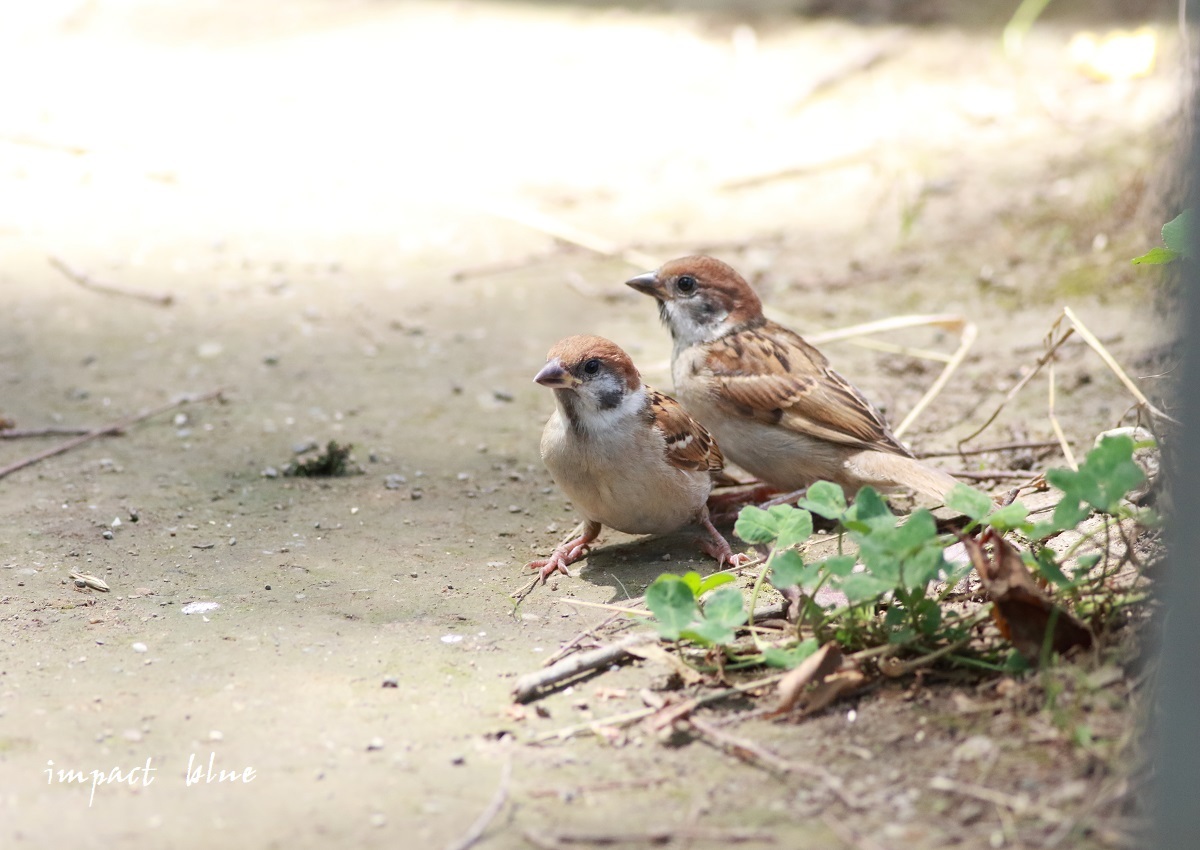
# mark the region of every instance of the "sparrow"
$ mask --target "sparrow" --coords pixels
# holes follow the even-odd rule
[[[559,545],[548,558],[531,561],[527,567],[539,570],[542,582],[557,571],[569,575],[566,567],[581,557],[605,526],[630,534],[664,534],[696,522],[708,534],[701,546],[722,565],[743,562],[710,521],[706,503],[712,486],[710,473],[723,469],[723,457],[713,438],[674,399],[643,384],[631,358],[613,342],[600,337],[583,335],[567,337],[554,345],[533,381],[553,390],[556,408],[545,426],[540,445],[542,458],[552,477],[584,518],[575,536]]]
[[[796,333],[764,317],[760,297],[732,267],[712,257],[692,256],[669,261],[659,269],[628,280],[627,285],[658,300],[660,316],[673,336],[672,372],[676,395],[686,410],[714,435],[728,459],[780,491],[800,491],[819,479],[835,482],[850,494],[867,485],[880,490],[911,489],[940,502],[956,481],[947,474],[920,463],[891,432],[882,414],[849,382],[831,368],[825,356]]]

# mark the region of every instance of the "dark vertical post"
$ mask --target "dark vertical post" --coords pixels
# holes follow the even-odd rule
[[[1171,471],[1174,494],[1174,516],[1171,522],[1169,562],[1164,593],[1165,613],[1160,631],[1162,641],[1156,717],[1152,724],[1155,754],[1154,786],[1155,828],[1153,847],[1157,850],[1195,850],[1200,847],[1200,260],[1184,261],[1180,295],[1185,311],[1184,356],[1178,407],[1183,428],[1172,453],[1176,466]],[[1189,119],[1190,150],[1182,177],[1188,187],[1188,207],[1193,210],[1193,227],[1190,236],[1192,257],[1200,257],[1200,227],[1195,226],[1200,212],[1200,111],[1195,88],[1194,67],[1184,77],[1193,89],[1183,92],[1190,108],[1184,110]],[[1196,0],[1190,0],[1189,18],[1193,33],[1198,18]]]

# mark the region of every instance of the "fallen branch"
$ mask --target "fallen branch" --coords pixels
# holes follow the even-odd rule
[[[659,638],[653,632],[640,632],[629,636],[617,643],[566,658],[546,668],[525,675],[518,679],[513,691],[514,701],[521,703],[529,702],[541,696],[541,691],[583,673],[601,669],[624,658],[629,655],[628,648]]]
[[[188,396],[141,413],[131,416],[109,425],[94,429],[65,442],[19,461],[13,463],[0,469],[0,480],[19,470],[68,451],[102,436],[119,433],[136,424],[187,404],[207,401],[221,397],[222,390],[218,389],[198,396]]]
[[[463,837],[447,846],[447,850],[467,850],[480,840],[490,824],[500,812],[508,798],[512,771],[512,759],[510,755],[502,767],[498,786],[492,799],[484,810]]]
[[[51,254],[48,259],[51,265],[71,280],[84,288],[103,293],[130,297],[164,307],[171,306],[174,302],[174,295],[167,293],[162,294],[126,288],[98,280],[76,269],[57,256]]]

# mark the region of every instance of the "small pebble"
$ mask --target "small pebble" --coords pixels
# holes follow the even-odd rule
[[[387,676],[382,681],[382,688],[398,688],[398,679],[393,676]]]
[[[102,534],[102,537],[105,539],[110,540],[114,538],[114,535],[112,531],[108,529],[105,529]]]
[[[391,490],[396,490],[401,489],[402,485],[406,483],[406,476],[399,474],[390,474],[384,477],[385,488]]]
[[[459,766],[465,765],[466,761],[465,755],[457,754],[452,756],[450,762],[452,765]]]
[[[138,653],[144,653],[148,651],[148,647],[145,643],[139,642],[133,643],[131,648]]]
[[[264,586],[264,588],[265,590],[270,591],[272,588],[273,587],[269,584],[268,584]]]
[[[508,507],[508,511],[511,513],[518,513],[522,510],[519,506],[511,503]]]
[[[380,737],[374,737],[368,742],[367,751],[375,751],[382,750],[385,745],[384,740]]]
[[[298,602],[304,600],[307,596],[303,593],[296,593],[294,599]]]
[[[218,742],[223,741],[224,737],[222,732],[217,730],[211,730],[208,736],[208,740],[212,742]]]
[[[370,816],[370,823],[373,827],[380,828],[385,826],[387,822],[387,819],[385,815],[381,813],[375,813]]]

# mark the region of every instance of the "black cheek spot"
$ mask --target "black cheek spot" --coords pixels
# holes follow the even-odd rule
[[[612,388],[600,392],[597,398],[598,407],[602,410],[608,410],[614,408],[619,405],[622,401],[624,394],[622,390],[618,388]]]
[[[780,408],[774,408],[770,413],[771,419],[774,424],[778,424],[782,420],[783,416],[783,410]]]

